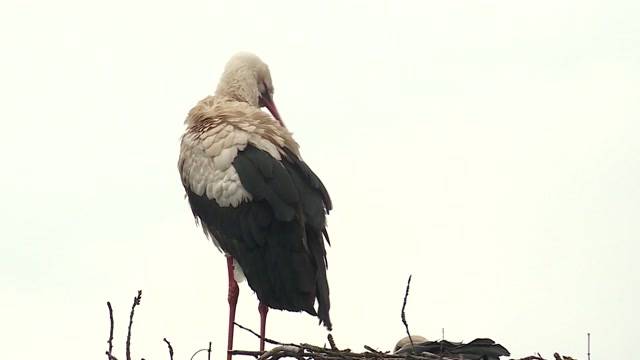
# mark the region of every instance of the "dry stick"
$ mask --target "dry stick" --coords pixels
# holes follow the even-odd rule
[[[105,352],[105,353],[108,357],[109,360],[118,360],[117,358],[108,352]]]
[[[401,313],[401,319],[405,327],[407,335],[409,338],[411,345],[411,353],[415,355],[414,344],[412,338],[410,334],[409,328],[406,320],[405,311],[406,306],[409,292],[412,275],[410,275],[407,282],[405,294]]]
[[[130,314],[130,316],[128,328],[128,332],[126,342],[126,358],[127,360],[131,360],[130,350],[131,330],[133,319],[135,307],[140,304],[142,291],[138,289],[138,293],[137,295],[134,299]]]
[[[193,353],[190,359],[191,360],[193,360],[196,355],[201,352],[206,351],[208,352],[208,356],[207,359],[210,360],[211,360],[212,344],[210,340],[209,345],[209,347],[200,349]]]
[[[333,334],[328,334],[327,338],[332,350],[336,351],[340,351],[337,347],[335,343],[335,341],[332,335]],[[350,349],[346,349],[341,352],[345,353],[350,352]],[[346,359],[341,355],[339,356],[344,359]]]
[[[337,346],[336,345],[333,337],[332,334],[328,334],[327,338],[332,350],[338,350]]]
[[[352,357],[361,357],[364,355],[356,353],[352,353],[350,349],[340,350],[336,350],[328,349],[309,344],[303,343],[295,346],[300,347],[305,350],[316,353],[322,353],[339,357],[340,358],[344,358],[345,356]]]
[[[199,353],[204,351],[208,351],[209,350],[205,348],[201,348],[203,349],[200,349],[193,353],[190,359],[191,360],[193,360],[195,356]]]
[[[252,356],[256,358],[260,357],[260,356],[264,353],[259,351],[255,351],[235,350],[231,350],[230,353],[232,355],[239,355]]]
[[[377,350],[368,345],[364,345],[364,349],[370,352],[376,354],[383,355],[386,353]]]
[[[170,356],[170,360],[173,360],[173,353],[174,355],[173,349],[169,341],[165,338],[163,338],[163,340],[168,346]]]
[[[275,345],[284,345],[295,346],[299,346],[299,345],[288,343],[284,343],[274,340],[265,337],[265,342]],[[234,325],[237,326],[242,329],[251,333],[257,337],[260,338],[261,336],[256,332],[235,322],[234,321]]]
[[[112,306],[108,300],[107,304],[109,312],[110,322],[110,333],[108,341],[108,350],[106,353],[108,357],[108,360],[111,360],[112,357],[111,352],[112,354],[113,342],[114,322]]]

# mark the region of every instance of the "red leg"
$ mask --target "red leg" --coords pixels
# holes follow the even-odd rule
[[[265,345],[265,341],[266,319],[268,310],[268,306],[260,302],[258,308],[260,315],[260,352],[264,351]]]
[[[239,288],[237,283],[234,277],[234,271],[233,258],[229,255],[227,255],[227,262],[229,283],[228,290],[229,315],[228,332],[227,360],[231,360],[231,354],[230,352],[233,348],[234,326],[236,306],[237,304],[239,293]]]

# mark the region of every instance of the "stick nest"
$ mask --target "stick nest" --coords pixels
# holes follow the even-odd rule
[[[327,338],[332,348],[321,347],[305,343],[301,344],[283,344],[272,340],[267,342],[279,344],[271,350],[265,352],[236,350],[230,351],[234,355],[241,355],[252,356],[260,360],[276,360],[282,358],[295,358],[299,360],[397,360],[401,359],[414,360],[459,360],[459,358],[453,358],[445,357],[423,353],[419,355],[411,354],[393,354],[387,351],[385,352],[378,351],[369,346],[365,345],[365,352],[354,352],[350,349],[345,349],[341,350],[337,348],[330,333]]]

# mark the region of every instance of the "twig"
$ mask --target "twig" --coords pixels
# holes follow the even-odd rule
[[[113,347],[113,341],[114,323],[113,312],[112,307],[110,302],[108,300],[107,304],[109,312],[110,322],[110,332],[108,342],[108,350],[106,353],[108,357],[108,360],[112,360],[112,355],[111,355]]]
[[[231,350],[229,353],[232,355],[251,356],[255,357],[256,358],[260,357],[263,353],[264,352],[256,351],[236,350]]]
[[[332,334],[328,334],[327,338],[332,350],[338,350],[338,348],[337,348],[333,337]]]
[[[109,360],[118,360],[118,359],[107,351],[105,352],[108,357]]]
[[[364,345],[364,349],[374,354],[384,355],[387,353],[379,351],[375,349],[370,346],[366,345]]]
[[[193,353],[190,359],[191,360],[193,360],[196,355],[201,352],[206,351],[207,351],[208,355],[207,359],[210,360],[211,360],[212,344],[210,340],[209,345],[209,347],[200,349]]]
[[[415,355],[413,339],[410,334],[409,328],[406,320],[405,311],[406,306],[409,293],[411,279],[413,275],[410,275],[407,282],[405,294],[401,313],[401,319],[405,327],[407,335],[409,338],[411,345],[411,353]]]
[[[200,349],[193,353],[190,359],[191,360],[193,360],[195,356],[199,353],[204,351],[208,351],[209,350],[205,348],[201,348],[203,349]]]
[[[163,341],[167,344],[169,351],[170,356],[170,360],[173,360],[173,356],[174,352],[171,343],[165,338],[163,338]]]
[[[140,304],[142,291],[138,289],[138,293],[137,295],[134,299],[131,310],[128,328],[128,332],[126,342],[126,358],[127,360],[131,360],[130,348],[131,338],[131,330],[132,326],[135,307]]]
[[[339,350],[336,345],[333,337],[332,334],[328,334],[327,338],[332,350],[344,353],[349,352],[350,352],[350,349],[346,349],[342,351]],[[342,359],[346,359],[343,355],[339,355]]]
[[[302,354],[304,350],[297,346],[293,346],[281,345],[263,353],[258,359],[263,360],[269,359],[270,360],[276,360],[285,357],[293,357],[299,360],[304,360]]]
[[[275,345],[284,345],[293,346],[297,346],[299,345],[288,343],[284,343],[274,340],[265,337],[265,342]],[[234,325],[235,325],[242,329],[251,333],[257,337],[260,338],[261,336],[256,332],[235,322],[234,321]]]

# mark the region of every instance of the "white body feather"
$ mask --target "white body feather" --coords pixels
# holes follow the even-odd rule
[[[266,152],[275,159],[280,160],[282,148],[286,147],[298,154],[298,146],[287,130],[265,113],[240,102],[229,101],[223,98],[219,101],[216,97],[207,97],[195,106],[186,121],[190,125],[182,139],[179,163],[179,169],[183,184],[197,194],[216,201],[221,207],[230,206],[235,207],[245,201],[250,201],[252,197],[243,186],[235,169],[232,164],[237,154],[250,144]]]

